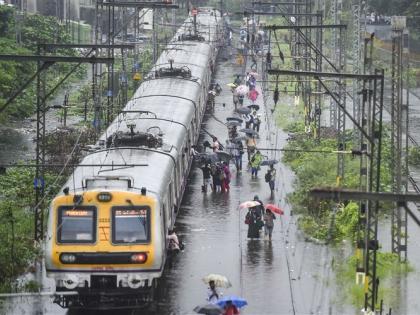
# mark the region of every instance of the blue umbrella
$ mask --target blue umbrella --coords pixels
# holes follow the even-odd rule
[[[248,304],[246,300],[243,298],[235,296],[225,296],[217,301],[216,304],[220,306],[220,307],[224,307],[228,301],[231,301],[233,305],[234,305],[238,308],[241,308],[247,305]]]

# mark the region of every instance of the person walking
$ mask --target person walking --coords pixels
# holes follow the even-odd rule
[[[273,198],[274,194],[275,183],[276,175],[276,170],[274,167],[274,165],[270,165],[270,167],[265,176],[265,180],[269,185],[271,193],[271,198]]]
[[[253,123],[253,115],[251,114],[246,114],[244,115],[245,121],[245,128],[247,129],[251,128],[251,124]]]
[[[268,51],[266,55],[266,65],[267,69],[271,69],[272,61],[272,54]]]
[[[260,114],[256,114],[256,115],[253,120],[253,130],[257,132],[259,132],[261,121],[260,116],[262,115]]]
[[[266,239],[268,235],[269,241],[273,240],[272,239],[272,233],[274,226],[275,215],[268,209],[267,208],[263,218],[264,220],[264,227],[265,235]]]
[[[228,163],[227,162],[223,162],[222,170],[223,176],[224,174],[222,181],[222,192],[229,192],[230,188],[229,183],[230,185],[231,174]]]
[[[218,152],[220,149],[220,144],[217,138],[218,137],[212,137],[213,142],[212,146],[213,152]]]
[[[246,143],[247,147],[248,162],[250,162],[250,161],[252,154],[254,154],[256,146],[256,141],[253,135],[249,136]]]
[[[211,178],[211,168],[209,164],[205,164],[201,169],[203,173],[203,181],[202,192],[207,192],[207,187],[209,184],[212,189],[213,190]]]
[[[257,217],[255,212],[253,208],[250,208],[245,218],[245,224],[249,225],[248,226],[248,228],[247,237],[251,239],[258,238],[259,238],[259,229],[257,223]]]
[[[255,179],[257,177],[259,169],[263,159],[263,157],[259,150],[252,156],[250,163],[251,161],[251,166],[252,171],[251,173],[253,178],[255,175]]]
[[[226,303],[223,310],[223,314],[221,315],[235,315],[240,314],[239,310],[238,309],[232,302],[233,301],[226,301]]]
[[[221,167],[217,164],[215,164],[212,169],[213,184],[213,188],[212,186],[214,192],[220,192],[221,190],[221,182],[222,172]]]
[[[233,83],[238,86],[241,85],[242,81],[240,77],[240,75],[237,75]]]
[[[257,99],[259,94],[257,90],[255,89],[251,89],[253,90],[250,90],[248,94],[248,97],[254,104],[256,100]]]
[[[215,287],[215,283],[212,279],[211,281],[209,281],[208,295],[207,300],[210,303],[215,303],[219,300],[220,296],[220,294],[217,290],[216,285]]]
[[[236,168],[238,172],[241,171],[242,167],[242,163],[243,147],[242,143],[240,140],[236,142],[238,143],[233,144],[232,155],[234,157],[235,163]]]

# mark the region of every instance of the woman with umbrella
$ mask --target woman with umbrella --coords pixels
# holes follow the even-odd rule
[[[265,235],[266,239],[268,235],[269,241],[271,241],[272,237],[272,233],[274,226],[275,215],[272,213],[270,209],[266,209],[266,211],[263,218],[264,222],[264,227]]]

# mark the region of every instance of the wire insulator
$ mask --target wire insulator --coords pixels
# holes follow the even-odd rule
[[[277,104],[279,100],[279,90],[277,86],[274,91],[273,98],[274,103]]]

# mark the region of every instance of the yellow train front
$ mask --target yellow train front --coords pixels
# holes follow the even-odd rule
[[[156,281],[161,275],[162,270],[164,242],[162,232],[159,227],[161,222],[156,223],[156,200],[143,189],[143,193],[137,193],[122,191],[89,191],[79,195],[65,194],[56,198],[53,202],[51,208],[51,225],[56,227],[49,236],[47,249],[48,255],[51,259],[47,261],[48,276],[55,279],[57,294],[57,303],[64,307],[98,308],[121,307],[134,307],[143,305],[152,300]],[[62,293],[67,291],[78,292],[74,295],[66,295]],[[159,233],[155,233],[156,228],[160,229]]]

